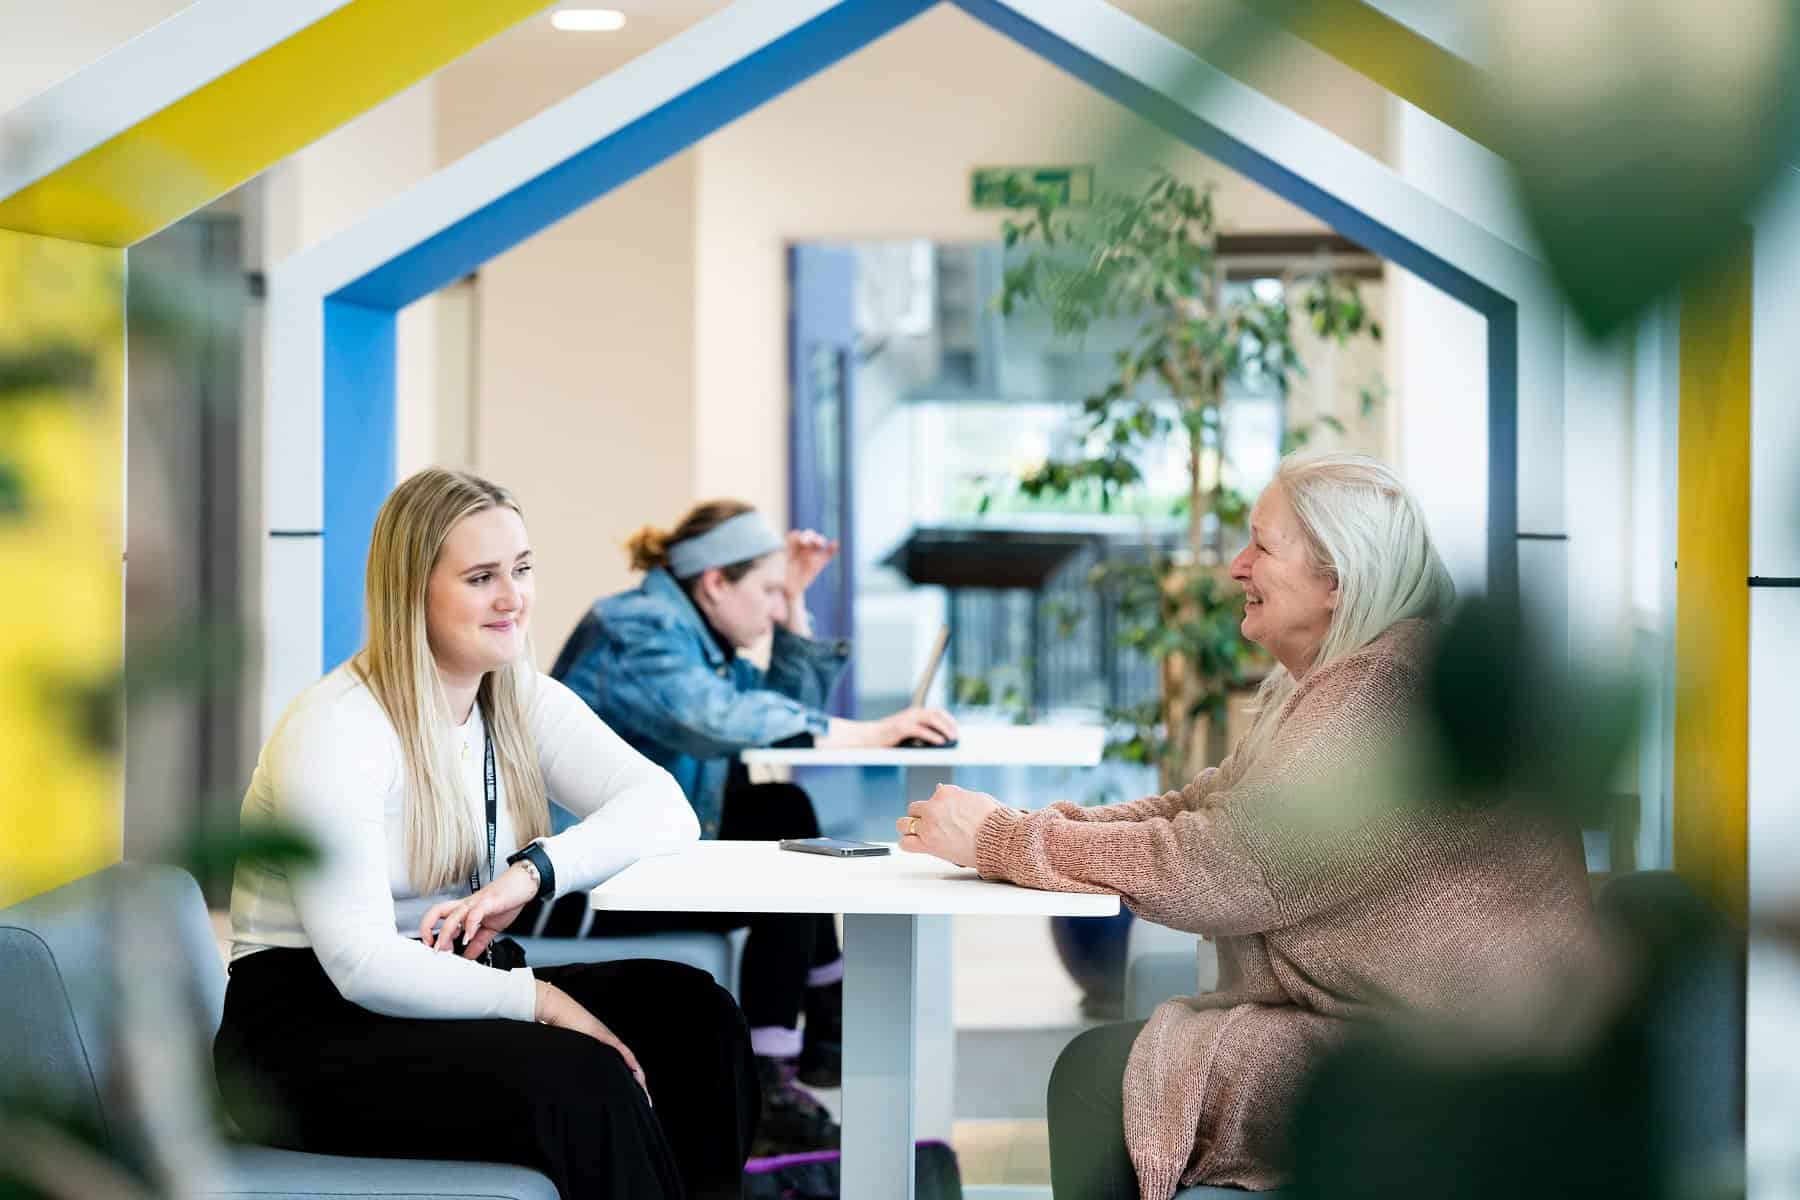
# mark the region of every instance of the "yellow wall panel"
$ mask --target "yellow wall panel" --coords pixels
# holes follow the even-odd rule
[[[1747,912],[1749,642],[1752,236],[1745,228],[1711,278],[1684,288],[1681,299],[1676,631],[1677,696],[1675,718],[1673,831],[1675,868],[1741,922]]]
[[[124,252],[0,230],[0,374],[0,561],[8,564],[9,584],[0,595],[0,798],[0,907],[117,861],[122,840],[116,696],[122,639]],[[24,387],[27,375],[49,381]]]

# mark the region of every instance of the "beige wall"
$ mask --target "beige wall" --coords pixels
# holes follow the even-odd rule
[[[626,586],[630,578],[620,543],[643,523],[671,524],[695,497],[694,430],[693,210],[695,154],[689,153],[666,163],[483,267],[479,277],[475,466],[516,491],[524,507],[539,560],[536,632],[540,661],[547,667],[568,631],[594,597]]]

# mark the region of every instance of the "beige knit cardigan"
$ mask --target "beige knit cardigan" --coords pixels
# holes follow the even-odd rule
[[[1203,1183],[1263,1190],[1288,1178],[1284,1124],[1304,1074],[1358,1021],[1398,1011],[1456,1018],[1560,971],[1585,954],[1593,931],[1584,862],[1574,832],[1505,807],[1467,807],[1396,794],[1398,748],[1409,744],[1430,626],[1406,620],[1359,651],[1304,678],[1283,707],[1275,731],[1253,765],[1242,766],[1237,752],[1178,792],[1089,810],[1065,802],[1026,816],[1008,809],[988,816],[977,833],[977,865],[983,876],[1045,889],[1117,892],[1135,912],[1155,922],[1208,936],[1217,943],[1218,990],[1161,1004],[1135,1042],[1124,1078],[1125,1134],[1144,1200],[1167,1200],[1179,1186]]]

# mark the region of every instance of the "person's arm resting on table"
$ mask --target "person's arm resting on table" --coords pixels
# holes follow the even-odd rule
[[[1259,761],[1231,789],[1217,790],[1218,775],[1200,777],[1188,790],[1136,802],[1137,819],[1093,820],[1070,814],[1064,805],[1027,815],[996,807],[983,811],[973,833],[972,861],[983,876],[1046,890],[1118,893],[1135,912],[1161,924],[1207,934],[1252,933],[1280,927],[1344,896],[1332,886],[1357,874],[1337,869],[1356,849],[1355,831],[1310,824],[1306,800],[1344,795],[1376,778],[1398,726],[1397,716],[1377,706],[1376,698],[1394,691],[1370,676],[1394,669],[1389,663],[1345,663],[1295,708]],[[924,817],[927,851],[934,817],[927,806]],[[1394,806],[1373,820],[1403,819]],[[1279,772],[1261,769],[1279,763]]]
[[[554,869],[554,897],[591,889],[641,857],[674,853],[699,840],[698,819],[673,778],[624,742],[565,686],[546,676],[538,676],[531,701],[530,726],[538,747],[540,764],[549,798],[582,819],[575,826],[540,842]]]

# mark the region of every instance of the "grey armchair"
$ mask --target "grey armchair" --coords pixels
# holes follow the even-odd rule
[[[0,1004],[0,1081],[61,1106],[117,1149],[131,1143],[133,1116],[112,1089],[108,1014],[116,925],[106,918],[126,904],[136,917],[155,914],[154,927],[166,938],[170,969],[180,972],[214,1032],[222,1009],[225,978],[204,901],[194,879],[176,868],[117,866],[0,911],[0,979],[5,980],[6,1002]],[[204,1195],[262,1200],[559,1200],[548,1177],[521,1166],[460,1161],[358,1158],[311,1154],[260,1146],[228,1145],[225,1172]],[[701,966],[728,983],[731,956],[725,939],[717,935],[697,934],[586,941],[577,945],[583,961],[629,957],[672,957]]]

